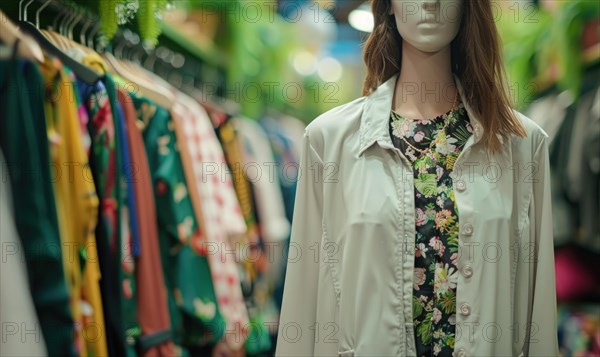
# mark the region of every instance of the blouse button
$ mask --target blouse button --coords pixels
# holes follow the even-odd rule
[[[467,357],[466,352],[463,348],[459,348],[461,349],[456,350],[453,354],[454,357]]]
[[[462,272],[464,276],[464,277],[469,278],[473,275],[473,270],[471,266],[467,264],[462,268]]]
[[[469,223],[468,223],[464,225],[462,231],[463,234],[468,236],[472,235],[473,231],[473,225]]]
[[[471,308],[469,304],[467,303],[463,303],[460,307],[460,314],[464,316],[469,316],[471,312]]]
[[[463,191],[466,189],[466,183],[462,180],[460,180],[456,182],[456,186],[457,190],[462,192]]]

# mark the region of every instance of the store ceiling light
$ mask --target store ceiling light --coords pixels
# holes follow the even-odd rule
[[[333,57],[325,57],[319,61],[318,70],[318,74],[321,79],[326,82],[334,82],[338,81],[341,77],[343,71],[341,63]]]
[[[300,51],[294,55],[292,61],[293,66],[296,71],[300,74],[306,76],[313,74],[317,69],[317,58],[311,53],[307,51]]]
[[[356,29],[360,31],[367,32],[372,32],[374,25],[374,19],[369,6],[368,2],[361,5],[357,8],[350,12],[348,16],[348,21],[351,26]]]

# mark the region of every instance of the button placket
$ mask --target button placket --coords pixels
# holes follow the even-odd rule
[[[454,351],[453,356],[456,357],[467,357],[466,351],[462,348],[457,349],[459,350]]]
[[[463,225],[462,230],[463,235],[467,236],[471,236],[473,233],[473,225],[469,223],[467,223]]]
[[[459,309],[460,314],[464,316],[469,316],[471,312],[471,308],[469,304],[467,303],[462,303]]]
[[[462,269],[463,276],[467,278],[470,278],[473,274],[473,269],[470,264],[466,264]]]

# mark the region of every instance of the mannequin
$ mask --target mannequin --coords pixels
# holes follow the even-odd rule
[[[276,354],[280,356],[497,356],[558,356],[552,225],[547,135],[538,125],[511,107],[504,80],[499,42],[488,0],[372,0],[375,27],[366,44],[364,56],[368,72],[362,97],[321,114],[305,128]]]
[[[395,88],[394,109],[408,118],[430,118],[449,109],[456,94],[451,68],[451,51],[450,44],[458,33],[461,20],[462,5],[463,0],[440,1],[424,1],[422,6],[417,2],[411,0],[391,1],[390,15],[393,15],[398,32],[402,38],[402,68]],[[408,93],[402,99],[399,94],[404,92],[402,86],[406,87]]]

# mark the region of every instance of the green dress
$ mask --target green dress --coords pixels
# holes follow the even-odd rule
[[[451,174],[454,164],[466,142],[473,132],[464,106],[460,103],[451,116],[451,111],[431,119],[421,120],[405,119],[393,111],[390,120],[390,133],[394,146],[400,149],[411,163],[414,175],[415,209],[416,228],[414,276],[413,281],[413,310],[417,356],[452,356],[455,341],[457,269],[458,247],[458,210],[455,203]],[[438,141],[428,151],[433,139]],[[411,145],[426,152],[422,153],[409,146]],[[444,131],[446,120],[450,120]]]
[[[37,66],[27,60],[0,60],[0,147],[5,156],[8,168],[1,168],[4,174],[9,174],[12,191],[15,223],[22,243],[32,296],[49,356],[75,356],[73,319],[69,307],[69,296],[66,287],[54,192],[51,180],[53,176],[50,169],[49,147],[44,109],[46,98],[42,75]],[[33,331],[33,327],[27,326],[28,331]]]
[[[161,256],[168,296],[173,338],[176,345],[180,347],[198,347],[214,345],[224,334],[225,322],[218,308],[209,266],[206,257],[195,253],[190,244],[193,238],[200,233],[200,227],[195,217],[185,178],[185,174],[172,118],[168,111],[136,93],[130,93],[137,112],[138,124],[142,131],[155,193]]]

